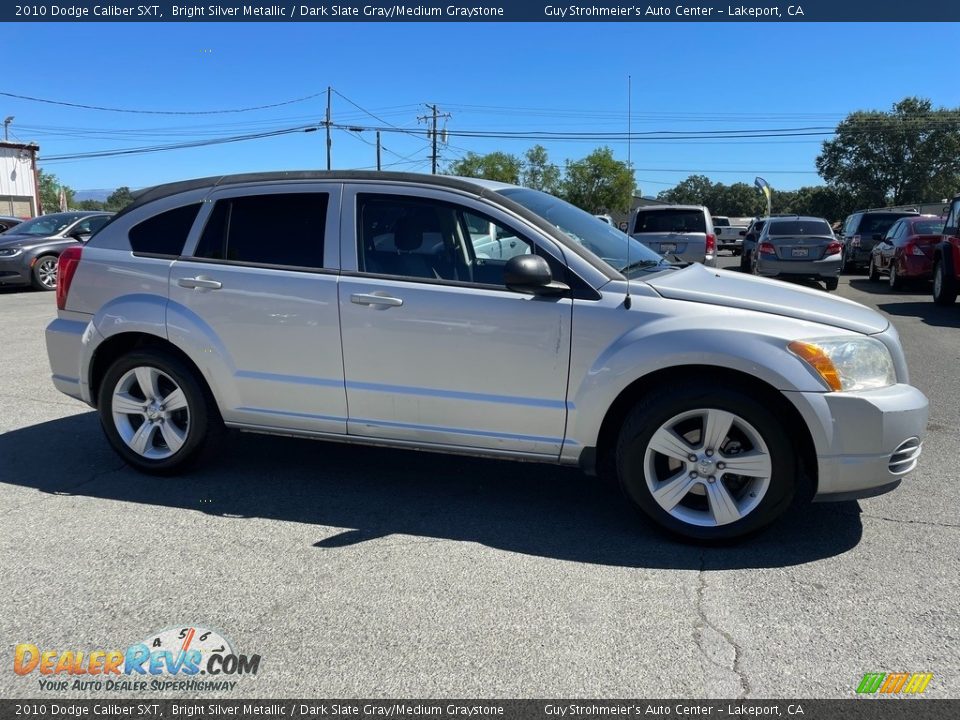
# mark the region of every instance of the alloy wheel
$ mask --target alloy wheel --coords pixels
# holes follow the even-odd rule
[[[57,258],[50,256],[43,256],[37,263],[35,267],[36,276],[40,284],[47,289],[55,289],[57,282]]]
[[[140,366],[125,373],[116,384],[111,400],[112,418],[116,429],[124,443],[138,455],[153,460],[161,460],[171,457],[185,444],[190,427],[190,410],[184,391],[171,376],[154,367]]]

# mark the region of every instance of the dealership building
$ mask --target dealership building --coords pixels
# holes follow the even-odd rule
[[[38,215],[40,211],[39,182],[37,163],[38,145],[0,141],[0,215],[28,218]]]

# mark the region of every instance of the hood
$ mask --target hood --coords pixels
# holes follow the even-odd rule
[[[35,245],[44,244],[64,240],[64,238],[56,236],[39,236],[27,234],[18,234],[12,231],[8,231],[0,235],[0,247],[9,247],[11,246],[25,248]]]
[[[866,334],[883,332],[890,324],[884,316],[858,303],[815,289],[727,270],[708,268],[698,263],[679,271],[646,280],[662,297],[755,311],[819,323]]]

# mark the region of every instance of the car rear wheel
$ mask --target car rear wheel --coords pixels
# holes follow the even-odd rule
[[[875,282],[880,280],[880,275],[879,271],[876,265],[875,258],[872,254],[869,263],[868,272],[868,276],[869,280]]]
[[[837,290],[839,283],[839,278],[834,277],[832,278],[828,278],[824,280],[825,288],[828,291],[833,291]]]
[[[57,279],[57,264],[58,258],[54,255],[43,255],[35,260],[32,269],[31,276],[32,284],[35,289],[46,291],[51,291],[56,289]]]
[[[663,388],[645,397],[628,416],[620,432],[616,456],[617,472],[622,490],[635,506],[667,531],[698,540],[722,540],[749,534],[771,523],[790,505],[794,495],[798,466],[797,455],[780,418],[764,404],[736,388],[715,388],[697,383],[681,387]]]
[[[952,305],[956,300],[958,292],[956,279],[947,272],[945,264],[942,259],[938,259],[935,263],[933,271],[933,300],[937,305],[946,306]]]
[[[222,427],[222,420],[209,392],[186,364],[172,353],[158,349],[133,352],[118,359],[106,372],[100,386],[98,407],[101,423],[108,439],[115,450],[126,462],[142,472],[154,474],[172,474],[182,470],[195,460],[211,436],[216,437]]]
[[[889,270],[889,285],[892,290],[900,290],[903,286],[903,281],[898,272],[897,268],[896,259],[891,264]]]

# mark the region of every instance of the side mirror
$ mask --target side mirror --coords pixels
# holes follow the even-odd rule
[[[77,241],[84,243],[90,238],[91,234],[82,232],[78,230],[72,232],[67,235]]]
[[[534,255],[518,255],[511,258],[505,265],[503,279],[508,289],[517,292],[531,293],[541,295],[551,295],[560,294],[569,290],[569,286],[563,283],[553,281],[552,275],[547,261],[542,257]]]

